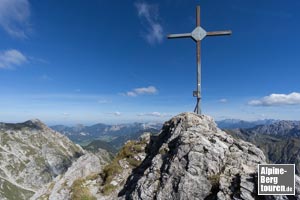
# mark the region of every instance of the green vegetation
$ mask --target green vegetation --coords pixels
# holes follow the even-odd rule
[[[208,179],[210,182],[213,188],[214,187],[219,186],[220,178],[220,174],[214,174],[216,175],[212,175],[208,177]]]
[[[90,193],[88,189],[84,184],[85,180],[83,179],[77,179],[72,185],[71,190],[72,194],[71,199],[74,200],[96,200],[96,197],[95,197]]]
[[[29,199],[34,193],[31,191],[30,191],[20,188],[13,184],[5,180],[0,178],[0,183],[2,184],[2,188],[0,192],[0,196],[2,196],[8,199]]]
[[[8,143],[11,139],[8,134],[7,132],[0,132],[0,144],[3,146],[8,144]]]
[[[165,148],[160,148],[159,153],[159,154],[164,155],[168,153],[168,150]]]
[[[104,182],[104,187],[106,184],[110,184],[110,183],[115,175],[119,174],[122,170],[122,169],[117,160],[115,158],[111,163],[104,167],[103,172],[102,170],[101,177],[103,178]]]
[[[115,155],[117,153],[117,149],[113,147],[110,143],[100,140],[95,140],[91,142],[88,145],[84,146],[82,146],[84,149],[90,151],[94,153],[98,152],[98,150],[99,148],[104,149],[111,153]]]
[[[100,136],[99,139],[100,140],[107,142],[111,142],[113,140],[117,138],[109,135],[102,135],[104,136]]]
[[[28,157],[36,154],[36,150],[31,147],[27,145],[22,145],[22,150],[23,148],[26,152],[26,156]]]
[[[48,190],[50,191],[54,188],[55,184],[55,182],[53,182],[49,185]]]
[[[107,185],[104,185],[103,189],[103,193],[104,195],[108,195],[117,188],[116,186],[109,184],[105,184]]]
[[[92,173],[94,174],[90,174],[90,175],[86,177],[86,180],[95,180],[99,178],[99,174],[97,173]]]
[[[45,158],[41,157],[43,156],[39,156],[34,159],[34,160],[37,166],[45,166]]]
[[[128,162],[132,169],[133,168],[134,168],[141,164],[141,161],[136,159],[135,156],[140,153],[144,152],[145,147],[147,143],[147,141],[128,141],[122,148],[116,156],[111,163],[104,167],[103,171],[101,174],[101,176],[103,180],[103,194],[108,195],[117,187],[110,184],[114,177],[118,174],[122,172],[122,168],[119,163],[120,160],[124,159]]]
[[[128,142],[127,142],[119,152],[116,157],[117,158],[123,159],[124,158],[131,158],[138,153],[141,153],[143,150],[142,144],[138,143],[140,142],[134,141],[130,141]]]

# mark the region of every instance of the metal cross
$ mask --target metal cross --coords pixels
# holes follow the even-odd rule
[[[194,110],[197,114],[201,114],[201,64],[201,53],[200,55],[201,47],[201,40],[205,38],[207,36],[214,36],[231,35],[233,31],[228,30],[224,31],[218,31],[206,32],[200,25],[200,6],[197,6],[196,11],[196,28],[190,33],[177,34],[173,34],[167,35],[168,39],[183,38],[192,38],[197,44],[197,90],[193,92],[193,96],[197,98],[197,102],[196,106]]]

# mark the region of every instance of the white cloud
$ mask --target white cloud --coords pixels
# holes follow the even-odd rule
[[[157,93],[159,91],[153,86],[150,86],[146,87],[136,88],[131,91],[126,92],[124,95],[127,96],[134,97],[140,95],[146,95],[144,94],[152,95]]]
[[[161,43],[164,36],[163,32],[163,28],[158,19],[159,17],[158,6],[149,4],[145,2],[137,2],[139,3],[135,3],[135,5],[137,9],[139,18],[143,21],[141,22],[147,25],[146,30],[147,28],[147,34],[146,32],[145,39],[152,45],[153,45],[157,43]]]
[[[229,101],[227,99],[223,98],[218,100],[220,101],[218,102],[223,103],[227,103]]]
[[[11,68],[15,67],[27,62],[28,59],[27,59],[25,55],[23,55],[20,51],[13,49],[9,50],[8,50],[0,52],[0,69]]]
[[[10,36],[20,38],[26,38],[29,30],[30,25],[29,21],[30,15],[30,4],[28,0],[0,0],[0,25]]]
[[[115,112],[107,113],[108,115],[121,116],[121,113],[117,111]]]
[[[144,116],[159,117],[164,117],[171,116],[169,114],[157,112],[153,112],[149,113],[142,113],[137,115],[140,116]]]
[[[248,104],[254,106],[269,106],[288,105],[300,105],[300,93],[294,92],[293,93],[287,94],[272,94],[268,96],[266,96],[260,99],[254,100],[249,101]]]
[[[138,95],[134,92],[131,91],[127,92],[126,91],[126,96],[130,96],[133,97]]]
[[[138,88],[134,89],[134,92],[137,94],[153,94],[157,93],[157,89],[153,86],[148,86],[150,87]]]

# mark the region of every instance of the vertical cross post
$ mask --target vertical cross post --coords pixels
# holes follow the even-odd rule
[[[201,40],[197,40],[197,44],[196,42],[197,48],[196,54],[197,60],[197,88],[196,95],[197,99],[196,106],[194,110],[197,114],[201,114]],[[196,9],[196,27],[200,27],[200,6],[197,6]]]
[[[201,40],[205,38],[207,36],[216,36],[227,35],[231,35],[232,33],[230,30],[226,31],[220,31],[206,32],[200,25],[200,6],[196,6],[196,28],[190,33],[176,34],[172,34],[168,35],[168,39],[183,38],[192,38],[196,43],[196,53],[197,69],[196,73],[197,77],[197,82],[196,91],[193,91],[193,96],[197,98],[196,106],[195,107],[194,112],[198,114],[201,114]]]

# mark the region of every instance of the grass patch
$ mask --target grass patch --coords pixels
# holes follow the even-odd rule
[[[99,175],[98,173],[94,173],[86,177],[86,180],[94,180],[98,179]]]
[[[122,168],[119,163],[119,161],[125,159],[129,164],[131,168],[134,168],[140,165],[142,161],[135,158],[136,155],[145,151],[145,147],[147,143],[147,141],[128,141],[122,148],[118,153],[111,163],[105,166],[101,174],[100,174],[103,180],[103,186],[102,193],[106,195],[110,194],[113,190],[117,188],[117,186],[114,186],[110,184],[114,177],[122,172]]]
[[[117,188],[116,186],[109,184],[107,184],[103,187],[102,191],[104,195],[108,195]]]
[[[212,175],[208,177],[208,179],[212,185],[212,187],[218,186],[220,181],[220,174],[214,174],[216,175]]]
[[[31,191],[30,191],[20,188],[17,186],[5,180],[0,178],[0,182],[2,185],[1,192],[3,196],[4,197],[8,199],[29,199],[34,193]]]
[[[113,162],[104,167],[103,172],[102,170],[101,177],[103,178],[104,184],[105,185],[110,183],[115,175],[119,174],[122,170],[121,166],[119,165],[118,160],[114,160]]]
[[[8,143],[11,139],[8,134],[7,132],[1,132],[0,137],[0,144],[3,146],[8,144]]]
[[[48,188],[49,191],[52,191],[53,187],[54,189],[55,183],[56,182],[52,182]]]
[[[161,155],[164,155],[168,153],[168,150],[165,148],[161,148],[159,151],[160,156]]]
[[[84,179],[76,179],[72,185],[71,190],[72,194],[71,199],[74,200],[96,200],[96,196],[95,198],[90,192],[87,187],[84,186]]]

